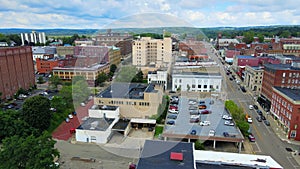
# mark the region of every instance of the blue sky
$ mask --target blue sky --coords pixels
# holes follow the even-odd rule
[[[0,28],[77,28],[93,28],[97,29],[104,28],[129,27],[148,27],[171,26],[211,27],[226,26],[238,27],[245,26],[287,25],[300,25],[300,6],[297,0],[287,0],[283,1],[279,0],[214,0],[142,0],[9,0],[0,0]]]

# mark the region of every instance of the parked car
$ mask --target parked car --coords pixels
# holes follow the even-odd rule
[[[169,93],[176,93],[176,91],[169,91]]]
[[[171,120],[166,122],[168,123],[166,124],[171,125],[175,125],[175,121]]]
[[[234,126],[234,123],[232,121],[228,121],[228,120],[224,122],[224,125],[233,126]]]
[[[232,117],[228,115],[223,115],[222,118],[226,120],[232,120]]]
[[[201,100],[200,102],[199,100],[199,105],[205,105],[205,101]]]
[[[266,120],[266,117],[263,115],[261,115],[261,119],[264,120]]]
[[[256,118],[258,122],[262,122],[262,120],[261,116],[257,116]]]
[[[193,99],[189,99],[189,105],[193,105],[197,104],[197,100]]]
[[[177,119],[177,115],[173,114],[170,114],[166,117],[169,119]]]
[[[209,126],[210,125],[210,121],[201,121],[199,124],[202,126]]]
[[[253,134],[251,133],[249,133],[248,138],[250,142],[255,142],[255,138]]]
[[[223,132],[223,136],[225,137],[229,137],[229,133],[227,132]]]
[[[69,119],[73,119],[73,115],[71,114],[69,114],[68,117]]]
[[[199,109],[195,106],[189,106],[189,110],[197,110]]]
[[[169,108],[170,109],[174,110],[178,110],[178,108],[179,107],[170,105]]]
[[[178,110],[169,109],[168,112],[174,114],[178,114]]]
[[[200,114],[198,110],[189,110],[190,115],[199,115]]]
[[[190,123],[197,123],[201,120],[199,118],[190,118]]]
[[[252,110],[254,109],[253,105],[249,105],[249,109]]]
[[[80,102],[80,106],[85,107],[86,105],[86,104],[82,102],[81,104]]]
[[[268,120],[264,120],[264,122],[266,126],[270,126],[270,122]]]
[[[262,115],[262,111],[258,109],[257,112],[259,115]]]
[[[247,92],[244,86],[240,86],[240,88],[244,93]]]
[[[256,109],[257,111],[258,107],[257,105],[253,105],[254,109]]]
[[[201,109],[200,114],[210,114],[211,112],[211,110],[202,110]]]
[[[215,130],[211,129],[209,132],[208,136],[214,136],[215,134]]]
[[[196,133],[196,130],[192,130],[190,134],[192,135],[196,135],[197,131]]]
[[[66,123],[69,123],[71,121],[69,120],[71,119],[67,118],[65,119]]]
[[[206,109],[208,107],[205,105],[199,105],[198,108],[201,109]]]

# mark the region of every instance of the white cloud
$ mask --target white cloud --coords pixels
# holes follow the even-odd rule
[[[277,1],[279,0],[231,0],[225,1],[209,0],[154,0],[150,1],[146,0],[91,0],[87,1],[81,0],[53,0],[49,1],[43,0],[13,0],[9,1],[5,0],[0,0],[0,14],[1,18],[0,23],[0,27],[48,28],[54,27],[71,28],[93,28],[97,27],[101,28],[106,25],[112,25],[118,23],[129,26],[138,25],[135,20],[127,19],[128,23],[124,23],[124,18],[137,18],[141,26],[180,25],[176,20],[182,20],[187,24],[199,27],[230,26],[246,26],[263,25],[286,24],[300,24],[300,7],[297,1],[293,0]],[[148,17],[153,23],[146,23],[145,13],[152,15]],[[170,15],[174,18],[166,17],[161,17],[164,15],[153,15],[153,13]],[[139,14],[144,17],[138,17]]]

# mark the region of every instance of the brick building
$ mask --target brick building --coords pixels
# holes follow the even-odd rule
[[[44,74],[52,72],[53,67],[59,66],[58,65],[59,61],[55,59],[48,59],[48,60],[37,58],[36,60],[36,64],[37,72],[41,74]]]
[[[25,46],[27,47],[18,47],[0,48],[0,91],[2,94],[2,99],[7,99],[12,98],[12,97],[20,88],[27,89],[28,89],[34,85],[35,85],[34,67],[33,62],[32,55],[32,51],[31,47]]]
[[[268,109],[269,109],[271,105],[272,91],[272,87],[279,87],[296,88],[300,88],[300,66],[295,63],[291,63],[293,64],[265,64],[264,66],[263,83],[262,81],[261,99],[263,99],[258,101],[261,102],[262,106],[267,108]]]
[[[287,138],[295,140],[300,141],[300,129],[298,126],[300,123],[300,89],[283,88],[279,87],[273,87],[273,90],[271,103],[271,107],[270,111],[272,116],[278,121],[283,128],[287,135]]]

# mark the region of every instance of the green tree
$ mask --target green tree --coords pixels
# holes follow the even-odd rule
[[[65,109],[67,104],[65,100],[60,96],[54,96],[52,100],[51,99],[51,103],[50,105],[58,111],[56,112],[63,112]]]
[[[63,86],[59,93],[59,94],[63,99],[63,101],[64,99],[66,103],[73,103],[72,92],[72,86]]]
[[[55,88],[57,88],[58,85],[62,84],[62,80],[58,77],[60,76],[54,75],[50,77],[49,80],[51,86]]]
[[[258,34],[257,36],[259,40],[260,43],[264,42],[264,35],[262,34]]]
[[[143,81],[143,73],[141,70],[139,71],[138,72],[134,77],[131,82],[138,83],[142,83]]]
[[[48,98],[41,96],[35,96],[27,99],[25,101],[23,105],[23,109],[21,115],[21,116],[24,120],[26,122],[32,126],[33,127],[42,131],[46,130],[49,127],[52,115],[50,109],[50,102],[48,99]]]
[[[36,83],[40,84],[44,83],[44,78],[41,76],[38,77],[38,82]]]
[[[255,31],[246,31],[248,32],[244,32],[243,35],[244,36],[243,41],[247,44],[249,44],[253,42],[255,33],[253,32]]]
[[[0,111],[0,141],[5,138],[17,135],[22,137],[32,135],[30,134],[38,135],[38,134],[37,130],[33,128],[22,119],[20,118],[20,114],[18,111],[12,110],[7,110],[5,111]]]
[[[279,36],[283,38],[288,38],[292,35],[291,34],[289,30],[284,30],[284,32],[283,30]]]
[[[20,169],[31,169],[54,168],[58,168],[54,163],[54,158],[60,156],[58,150],[54,148],[55,141],[52,139],[50,134],[44,132],[41,136],[37,137],[31,135],[27,137],[21,137],[16,135],[16,136],[9,137],[3,140],[3,145],[0,152],[0,160],[1,158],[0,168],[13,169],[17,168]]]
[[[96,83],[98,85],[102,86],[104,82],[108,79],[108,76],[103,72],[101,73],[97,76]]]
[[[118,67],[114,64],[113,63],[110,67],[110,71],[113,75],[114,74],[117,68]]]

